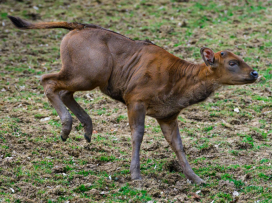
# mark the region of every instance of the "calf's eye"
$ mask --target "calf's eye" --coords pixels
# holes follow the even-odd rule
[[[224,54],[224,52],[221,52],[221,56],[225,55]]]
[[[229,62],[230,67],[231,66],[235,66],[237,64],[234,62]]]

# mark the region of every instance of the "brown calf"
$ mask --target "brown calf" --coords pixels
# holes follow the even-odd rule
[[[222,85],[238,85],[252,83],[258,78],[258,74],[239,57],[228,51],[222,51],[215,53],[210,48],[201,48],[200,52],[205,63],[199,64],[193,64],[174,56],[163,49],[147,41],[135,41],[119,34],[92,24],[85,24],[61,22],[31,24],[19,18],[8,16],[17,28],[32,29],[55,28],[63,28],[71,30],[63,39],[60,47],[62,67],[59,73],[46,74],[41,77],[41,83],[49,100],[57,111],[62,121],[61,139],[65,141],[70,133],[72,125],[72,118],[66,107],[72,111],[84,126],[86,140],[90,142],[93,129],[91,118],[72,97],[75,91],[87,91],[99,87],[102,92],[114,99],[122,102],[127,105],[129,122],[132,134],[132,157],[130,169],[132,179],[141,179],[139,154],[144,132],[145,115],[151,116],[157,120],[166,139],[176,154],[186,177],[198,184],[204,182],[192,170],[185,156],[178,127],[177,117],[181,110],[193,104],[203,101]]]

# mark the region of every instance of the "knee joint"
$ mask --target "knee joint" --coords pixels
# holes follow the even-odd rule
[[[52,88],[48,87],[49,88],[45,88],[45,95],[49,98],[53,97],[55,94]]]

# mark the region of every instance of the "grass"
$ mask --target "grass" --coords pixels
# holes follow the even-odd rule
[[[1,52],[0,63],[1,73],[0,88],[0,202],[25,202],[32,198],[34,202],[74,202],[78,201],[105,202],[149,202],[175,202],[183,195],[187,198],[183,201],[194,201],[192,193],[199,191],[200,202],[234,202],[233,191],[239,191],[239,201],[250,202],[271,202],[271,144],[272,127],[271,122],[271,111],[272,101],[270,92],[272,84],[271,37],[272,29],[270,25],[271,1],[240,0],[236,1],[200,1],[192,0],[185,2],[176,0],[166,1],[127,1],[121,0],[114,3],[105,1],[76,1],[72,3],[65,1],[42,1],[34,0],[29,4],[23,1],[5,1],[1,2],[0,21],[2,28],[0,46]],[[102,94],[98,88],[89,92],[76,93],[76,100],[91,117],[93,122],[93,132],[91,144],[86,143],[83,136],[85,127],[73,116],[73,128],[70,136],[66,142],[60,140],[61,124],[58,115],[46,98],[39,80],[42,74],[60,71],[61,65],[59,47],[61,40],[68,31],[60,29],[44,30],[19,30],[10,25],[7,15],[18,16],[31,21],[74,21],[84,23],[93,23],[120,33],[136,40],[148,39],[180,58],[197,63],[201,63],[200,47],[206,46],[216,51],[228,49],[241,57],[252,67],[257,70],[261,77],[258,82],[251,85],[223,87],[205,102],[184,109],[178,117],[179,131],[181,135],[189,163],[200,177],[206,180],[206,184],[201,186],[187,183],[185,175],[173,166],[170,170],[167,166],[176,160],[176,156],[166,142],[159,126],[155,120],[147,117],[145,124],[145,135],[141,151],[141,170],[144,182],[131,182],[129,171],[132,147],[126,107]],[[149,148],[157,143],[159,147],[155,149]],[[164,27],[169,27],[169,32],[164,33]],[[41,120],[47,117],[51,118],[46,121]],[[240,112],[234,112],[235,107]]]

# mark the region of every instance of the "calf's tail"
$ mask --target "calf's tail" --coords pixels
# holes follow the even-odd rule
[[[46,22],[34,23],[34,24],[22,19],[18,17],[8,16],[8,17],[17,28],[22,29],[45,29],[58,28],[62,28],[70,30],[79,29],[83,29],[85,25],[83,24],[78,23],[60,22]]]

